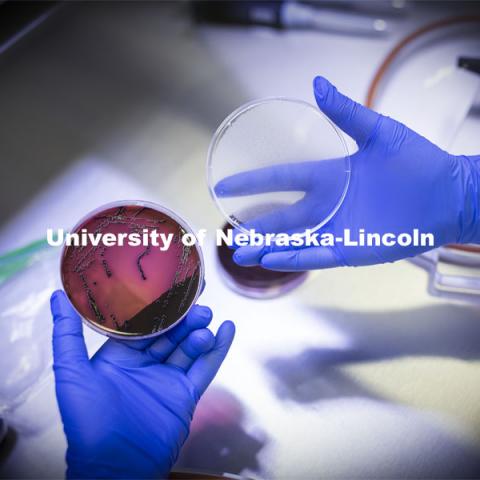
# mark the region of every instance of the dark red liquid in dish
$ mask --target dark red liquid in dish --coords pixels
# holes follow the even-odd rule
[[[237,264],[233,259],[234,250],[222,242],[217,248],[217,253],[220,264],[223,269],[224,273],[236,290],[248,296],[259,298],[273,297],[289,291],[302,283],[307,276],[307,272],[286,272],[267,270],[260,266],[244,267]],[[225,233],[233,228],[228,224],[224,224],[222,229]]]
[[[167,214],[146,206],[136,205],[125,205],[105,209],[94,214],[72,232],[80,233],[84,229],[88,232],[121,234],[138,233],[142,235],[145,229],[165,234],[173,233],[174,237],[168,250],[162,252],[158,246],[150,245],[131,246],[127,244],[107,247],[102,244],[65,248],[61,268],[62,281],[67,295],[79,313],[94,327],[114,336],[142,336],[154,334],[168,328],[182,317],[195,299],[199,287],[201,271],[201,258],[196,246],[185,246],[181,239],[185,231],[181,225]]]

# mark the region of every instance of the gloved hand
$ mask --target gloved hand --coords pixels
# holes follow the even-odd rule
[[[51,296],[51,308],[54,322],[53,337],[54,367],[57,398],[68,444],[67,455],[67,478],[165,478],[173,465],[188,434],[191,420],[197,402],[216,374],[226,355],[234,337],[234,324],[228,321],[221,324],[216,337],[206,328],[213,316],[209,307],[193,306],[184,321],[170,331],[153,340],[125,342],[109,339],[89,361],[82,332],[82,321],[72,307],[64,292],[58,291]]]
[[[434,235],[435,247],[450,243],[469,243],[480,242],[480,157],[452,156],[404,125],[358,104],[342,94],[324,78],[318,76],[314,81],[314,93],[319,108],[336,124],[357,142],[358,151],[351,156],[351,177],[349,189],[342,205],[335,215],[320,231],[343,237],[345,229],[349,229],[354,239],[360,229],[371,233],[386,234],[412,233],[414,229]],[[216,187],[217,194],[224,197],[276,191],[305,191],[305,196],[296,203],[255,219],[244,226],[264,232],[287,232],[303,230],[319,224],[322,219],[322,200],[334,186],[335,173],[343,167],[343,158],[324,161],[275,166],[241,173],[221,180]],[[400,246],[358,247],[346,246],[336,242],[334,246],[325,246],[304,248],[282,247],[240,247],[234,254],[234,261],[243,266],[260,264],[266,268],[276,270],[304,270],[343,266],[367,265],[393,261],[419,254],[433,247]]]

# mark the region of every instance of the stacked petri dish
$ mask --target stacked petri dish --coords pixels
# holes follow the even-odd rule
[[[347,192],[350,180],[350,159],[346,143],[342,134],[328,118],[314,106],[301,100],[285,98],[268,98],[251,102],[234,111],[220,125],[214,135],[209,148],[207,164],[207,180],[211,195],[227,222],[222,228],[248,233],[253,230],[263,235],[285,233],[306,235],[308,230],[317,231],[331,220],[340,207]],[[228,284],[237,291],[245,295],[257,298],[270,298],[287,292],[299,285],[306,277],[306,272],[276,272],[268,271],[259,266],[251,267],[239,267],[232,259],[233,251],[224,244],[217,248],[219,264]],[[322,193],[321,201],[310,202],[309,191],[314,183],[321,180],[305,173],[312,168],[312,163],[321,164],[315,171],[322,176],[322,185],[327,186]]]

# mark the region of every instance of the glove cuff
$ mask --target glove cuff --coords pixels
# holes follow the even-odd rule
[[[463,207],[460,212],[459,219],[460,232],[459,234],[458,243],[480,243],[480,156],[459,156],[455,158],[458,168],[458,178],[461,183],[463,192]]]

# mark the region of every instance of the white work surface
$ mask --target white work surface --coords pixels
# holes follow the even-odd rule
[[[200,404],[191,433],[179,463],[183,467],[239,473],[255,478],[464,477],[478,471],[480,446],[480,310],[447,303],[428,296],[426,273],[407,262],[364,268],[315,272],[299,289],[277,300],[260,301],[243,298],[225,287],[218,272],[212,235],[205,248],[206,288],[200,302],[213,307],[215,329],[223,319],[232,319],[238,328],[234,345],[216,380]],[[72,225],[86,212],[110,200],[137,197],[162,203],[197,227],[212,231],[223,223],[209,195],[204,178],[207,147],[215,126],[237,105],[257,97],[280,95],[312,100],[311,79],[320,72],[355,99],[362,101],[374,68],[402,34],[429,19],[424,13],[400,23],[399,31],[380,40],[309,32],[273,32],[262,29],[194,29],[173,12],[171,20],[157,18],[159,6],[145,4],[134,11],[128,6],[113,10],[109,5],[76,7],[76,14],[64,13],[62,29],[69,31],[70,38],[62,46],[50,38],[50,46],[26,55],[36,59],[33,66],[20,62],[13,65],[21,76],[39,67],[43,55],[47,65],[43,72],[42,97],[37,99],[37,108],[62,119],[68,126],[57,120],[58,142],[66,142],[77,131],[83,147],[68,159],[49,184],[0,231],[1,252],[43,236],[46,228]],[[1,466],[0,476],[51,478],[63,476],[65,442],[53,395],[52,377],[41,394],[32,398],[22,407],[26,418],[49,418],[48,425],[19,432],[17,442]],[[15,73],[10,74],[0,95],[0,103],[14,109],[22,99],[7,100],[23,87],[28,102],[36,78],[15,87]],[[85,328],[89,350],[94,351],[104,338]],[[97,118],[111,107],[118,117],[114,127]],[[85,100],[95,114],[93,120],[80,108]],[[46,314],[50,286],[42,285]],[[48,146],[36,152],[40,161],[48,157]],[[52,104],[60,85],[65,87],[58,104]],[[159,40],[171,38],[168,48]],[[38,124],[39,136],[47,127]],[[129,104],[122,110],[115,102]]]

